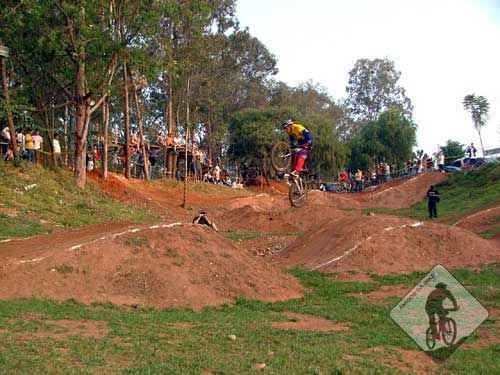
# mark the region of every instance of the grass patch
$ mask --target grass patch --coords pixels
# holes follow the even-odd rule
[[[51,232],[50,228],[45,227],[38,222],[21,217],[16,217],[10,216],[4,213],[0,212],[0,240],[3,239],[13,237],[28,237],[33,236],[39,234]]]
[[[212,183],[198,182],[196,183],[192,182],[188,182],[187,187],[188,192],[193,192],[202,193],[208,195],[216,196],[233,197],[240,197],[256,195],[250,191],[246,189],[234,189],[227,186],[211,184]],[[157,184],[182,191],[183,191],[184,187],[184,182],[171,179],[159,179],[152,182],[153,184]]]
[[[238,299],[234,305],[206,308],[200,312],[183,309],[157,310],[143,307],[132,311],[109,304],[82,305],[73,301],[59,302],[32,299],[0,301],[0,364],[3,373],[77,373],[136,374],[149,373],[200,374],[204,370],[219,374],[245,374],[254,372],[252,365],[263,361],[267,366],[265,372],[271,374],[391,374],[408,372],[408,368],[399,369],[387,361],[380,361],[381,356],[388,355],[398,348],[406,350],[419,350],[413,342],[389,317],[391,305],[371,304],[365,300],[346,295],[349,293],[367,293],[385,285],[401,281],[410,283],[419,281],[422,274],[414,273],[397,280],[389,277],[379,277],[376,282],[344,282],[332,280],[331,275],[295,269],[292,273],[311,291],[302,298],[278,303],[267,303]],[[488,345],[482,348],[466,350],[459,348],[444,364],[433,366],[432,371],[439,374],[474,373],[498,373],[500,369],[498,359],[498,345]],[[473,292],[487,308],[495,308],[500,300],[500,265],[492,265],[478,272],[454,269],[453,274]],[[348,325],[348,330],[330,332],[296,331],[273,328],[273,323],[294,320],[284,317],[283,311],[314,315]],[[106,327],[106,336],[98,338],[87,335],[44,335],[44,332],[57,332],[58,320],[104,323]],[[500,335],[500,327],[493,317],[485,323],[491,336]],[[236,335],[236,341],[227,339],[230,334]],[[476,290],[485,290],[476,295]]]
[[[486,239],[491,239],[500,234],[500,226],[497,226],[490,228],[487,230],[480,233],[478,234],[482,237]]]
[[[57,272],[62,274],[66,274],[76,272],[79,270],[70,265],[66,264],[61,264],[63,265],[59,265],[52,267],[50,267],[49,270],[53,270]]]
[[[0,165],[0,200],[6,208],[17,211],[17,217],[12,217],[2,214],[0,216],[0,238],[13,237],[24,237],[46,232],[50,232],[49,226],[76,227],[89,224],[120,221],[143,222],[150,222],[157,219],[148,211],[124,205],[107,197],[94,182],[88,181],[86,188],[82,190],[75,189],[72,173],[65,170],[48,170],[36,165],[26,162],[21,164],[19,168],[4,164]],[[46,226],[41,226],[40,221],[47,222]]]
[[[143,237],[130,237],[125,240],[125,244],[131,246],[139,248],[148,248],[150,247],[148,239]]]

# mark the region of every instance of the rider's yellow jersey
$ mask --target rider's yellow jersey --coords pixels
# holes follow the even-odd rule
[[[290,136],[291,141],[292,141],[296,140],[299,146],[303,146],[307,143],[311,143],[313,139],[311,134],[303,125],[298,123],[295,123],[291,125],[291,130],[289,134]]]

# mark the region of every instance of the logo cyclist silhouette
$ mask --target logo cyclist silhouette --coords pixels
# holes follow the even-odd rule
[[[449,310],[443,307],[443,303],[447,298],[451,301],[454,307],[454,310],[458,310],[458,306],[455,298],[451,292],[447,288],[447,284],[440,282],[435,285],[435,289],[429,294],[426,301],[425,308],[427,314],[429,318],[429,322],[432,334],[434,339],[439,340],[439,334],[437,328],[437,324],[443,322]],[[440,320],[436,321],[436,315],[437,315]]]

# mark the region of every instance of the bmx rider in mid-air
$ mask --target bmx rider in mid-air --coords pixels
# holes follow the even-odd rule
[[[284,130],[290,137],[290,146],[292,150],[291,171],[290,175],[294,177],[298,177],[299,173],[306,170],[306,162],[312,149],[313,139],[312,135],[302,124],[296,123],[290,119],[283,122],[282,126]]]

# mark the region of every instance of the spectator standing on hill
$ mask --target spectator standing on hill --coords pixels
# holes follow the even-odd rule
[[[355,192],[360,192],[362,191],[363,179],[363,174],[361,170],[359,169],[358,168],[355,174]]]
[[[355,176],[350,170],[349,173],[349,177],[348,175],[349,180],[350,188],[349,186],[349,191],[351,192],[355,191],[356,184],[355,181]]]
[[[18,129],[18,131],[16,135],[17,141],[18,155],[21,156],[22,156],[25,151],[25,137],[23,132],[22,129]]]
[[[43,150],[43,138],[40,134],[40,130],[36,129],[34,134],[32,138],[33,138],[33,142],[35,155],[35,163],[39,164],[41,160],[41,153]]]
[[[25,147],[27,155],[27,159],[34,164],[35,160],[35,156],[33,140],[32,132],[30,128],[27,128],[25,132],[24,139],[25,137]]]
[[[101,155],[97,145],[94,145],[93,148],[92,155],[94,163],[94,168],[99,169],[101,168]]]
[[[215,182],[217,185],[220,181],[220,176],[221,170],[218,164],[217,163],[214,169],[214,174]]]
[[[474,159],[476,158],[476,154],[477,150],[474,145],[475,144],[471,143],[470,146],[467,147],[466,151],[469,157],[469,158]]]
[[[430,219],[435,218],[437,218],[437,204],[440,200],[439,192],[435,189],[434,185],[431,185],[428,191],[427,190],[428,205],[429,217]]]
[[[55,166],[56,168],[62,166],[63,164],[62,156],[61,152],[61,148],[58,134],[55,134],[54,137],[52,144],[53,142],[53,150],[55,157]]]
[[[5,155],[8,153],[9,147],[10,142],[11,144],[11,139],[10,130],[8,126],[2,130],[1,137],[2,144],[1,151],[2,149],[2,154],[5,160]]]
[[[440,172],[443,173],[445,172],[444,168],[445,162],[445,157],[443,151],[440,151],[438,155],[438,167]]]
[[[385,182],[390,182],[391,180],[391,169],[389,165],[390,164],[385,163],[384,168]]]
[[[14,159],[14,155],[13,151],[12,144],[10,144],[6,154],[3,156],[3,160],[6,161],[12,161]]]
[[[151,151],[149,154],[150,171],[150,178],[153,179],[155,178],[155,168],[157,161],[157,155],[155,151]]]

